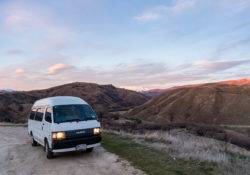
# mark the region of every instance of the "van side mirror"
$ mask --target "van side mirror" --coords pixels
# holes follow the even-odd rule
[[[98,114],[98,120],[101,124],[102,123],[103,115],[102,111],[101,113],[100,111]]]

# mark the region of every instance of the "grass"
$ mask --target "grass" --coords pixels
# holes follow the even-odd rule
[[[103,136],[103,140],[102,144],[104,148],[110,152],[114,153],[127,160],[134,166],[139,169],[143,170],[146,174],[151,175],[187,175],[191,174],[194,175],[198,175],[207,174],[205,175],[222,174],[218,171],[217,164],[205,161],[185,160],[171,157],[164,152],[157,150],[139,143],[137,143],[130,138],[116,134],[104,133]]]

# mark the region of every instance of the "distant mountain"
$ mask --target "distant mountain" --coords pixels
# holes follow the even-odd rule
[[[161,89],[152,89],[144,91],[142,91],[140,92],[147,96],[151,98],[156,97],[162,94],[163,93],[167,93],[165,92],[171,91],[177,89],[188,87],[193,87],[201,85],[199,84],[194,84],[190,85],[186,85],[178,86],[174,86],[169,88]]]
[[[151,98],[153,97],[157,97],[158,96],[164,92],[168,90],[166,89],[150,89],[152,90],[141,91],[141,93]]]
[[[105,114],[109,112],[121,110],[126,110],[142,104],[148,100],[149,98],[144,95],[140,93],[129,90],[114,87],[113,85],[101,85],[90,83],[81,83],[77,82],[54,87],[49,89],[29,91],[18,91],[11,93],[4,93],[0,94],[0,121],[15,122],[23,122],[27,121],[27,117],[31,107],[34,102],[35,101],[42,98],[54,96],[76,96],[82,98],[92,105],[93,107],[99,115]]]
[[[160,123],[181,122],[212,124],[233,124],[250,125],[250,79],[242,79],[240,80],[235,80],[204,84],[188,86],[177,87],[167,90],[157,97],[154,98],[142,105],[134,108],[125,113],[124,116]]]
[[[10,89],[6,88],[8,89],[0,89],[0,93],[5,93],[14,92],[16,90]]]

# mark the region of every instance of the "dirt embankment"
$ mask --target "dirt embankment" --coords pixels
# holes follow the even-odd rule
[[[110,174],[119,175],[142,175],[143,173],[129,165],[129,163],[125,161],[118,158],[117,156],[106,151],[101,147],[97,148],[93,152],[89,154],[85,153],[70,153],[59,155],[53,159],[49,160],[46,157],[41,146],[35,147],[31,147],[30,139],[27,134],[27,128],[23,127],[6,127],[0,126],[0,139],[1,137],[0,146],[0,175],[34,175],[32,174],[40,175],[73,175],[77,174],[90,175],[112,175]]]

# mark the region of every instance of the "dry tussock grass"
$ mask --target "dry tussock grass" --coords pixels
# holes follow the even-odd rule
[[[215,140],[215,139],[198,136],[190,133],[184,129],[174,129],[169,131],[147,131],[143,134],[134,133],[136,134],[123,132],[111,131],[116,133],[132,139],[138,143],[146,145],[153,148],[161,151],[171,156],[173,159],[178,158],[188,160],[192,159],[193,160],[206,161],[213,162],[217,163],[219,167],[224,174],[230,174],[234,175],[239,174],[249,174],[250,170],[250,152],[245,149],[226,142]]]

